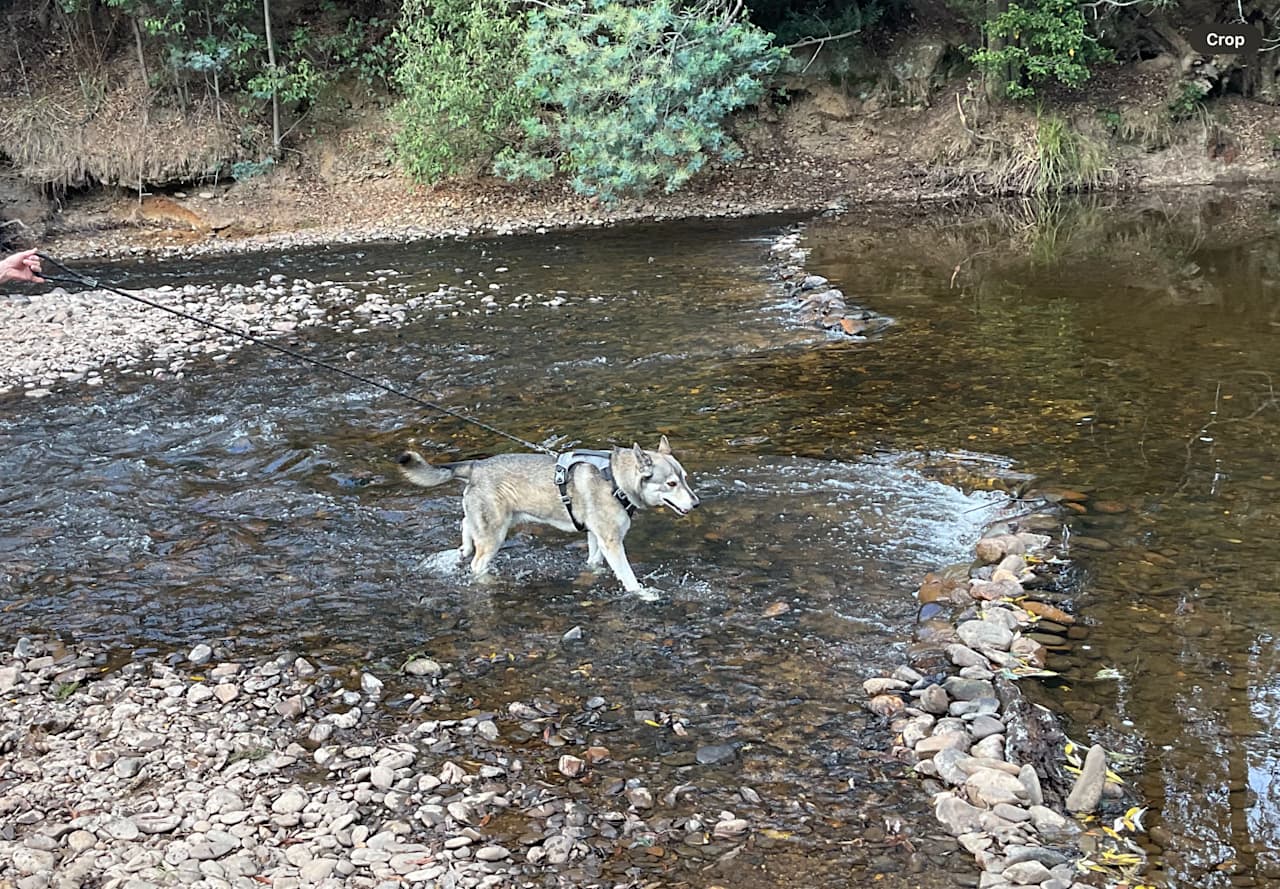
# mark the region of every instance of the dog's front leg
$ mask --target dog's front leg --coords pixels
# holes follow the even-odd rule
[[[587,568],[593,571],[597,570],[602,566],[604,557],[602,553],[598,536],[592,531],[588,530],[587,534],[588,548],[588,553]]]
[[[609,565],[627,592],[635,594],[644,601],[653,601],[659,598],[659,594],[640,584],[631,568],[620,538],[612,538],[603,537],[599,539],[600,549]]]

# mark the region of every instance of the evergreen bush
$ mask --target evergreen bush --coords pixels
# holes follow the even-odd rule
[[[713,0],[691,5],[674,0],[641,3],[623,0],[566,0],[556,6],[538,9],[531,15],[523,49],[528,65],[517,81],[542,107],[523,119],[524,141],[501,152],[495,170],[504,177],[544,179],[557,170],[567,173],[576,191],[610,202],[625,194],[639,195],[659,186],[668,193],[677,190],[713,159],[734,160],[741,154],[724,127],[727,116],[762,97],[766,79],[778,66],[785,51],[771,45],[771,35],[737,16],[735,6]]]

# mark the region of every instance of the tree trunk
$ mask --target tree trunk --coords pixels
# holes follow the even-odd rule
[[[220,61],[216,54],[217,52],[216,46],[212,46],[214,34],[209,9],[205,6],[207,31],[214,53],[212,70],[213,80],[215,117],[220,130],[222,125],[221,103],[219,71]]]
[[[273,140],[273,152],[278,156],[281,145],[280,115],[276,81],[277,74],[275,48],[272,33],[270,11],[270,0],[263,0],[265,31],[268,54],[268,62],[272,78],[271,98],[272,106]]]
[[[143,102],[142,117],[144,129],[149,119],[150,89],[149,74],[145,58],[142,35],[137,19],[131,16],[130,20],[135,40],[135,44],[143,85]]]
[[[984,72],[983,79],[984,91],[988,100],[992,102],[998,102],[1006,99],[1009,80],[1009,73],[1006,65],[994,70],[989,69]],[[985,21],[992,22],[1001,14],[1007,10],[1007,0],[987,0]],[[990,52],[997,52],[1005,48],[1006,44],[1004,38],[989,33],[984,35],[986,47]]]

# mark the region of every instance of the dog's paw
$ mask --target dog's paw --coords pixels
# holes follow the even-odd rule
[[[638,600],[645,602],[655,602],[660,600],[663,596],[663,592],[656,588],[646,586],[642,586],[637,589],[633,593]]]

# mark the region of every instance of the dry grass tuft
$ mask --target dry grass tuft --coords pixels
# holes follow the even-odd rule
[[[185,116],[172,109],[146,108],[146,98],[140,89],[112,88],[99,81],[31,98],[7,98],[0,101],[0,154],[8,158],[16,176],[56,191],[100,184],[135,188],[214,179],[230,163],[251,155],[232,123],[238,118],[224,109],[221,125],[211,104],[190,108]]]
[[[953,125],[937,153],[932,181],[946,187],[960,187],[973,192],[1006,196],[1042,196],[1095,190],[1110,184],[1115,178],[1114,171],[1107,167],[1103,145],[1062,117],[1052,114],[1038,114],[1032,126],[1017,117],[994,118],[984,124],[979,118],[983,106],[971,103],[967,113],[961,99],[957,97],[956,113],[951,120]]]

